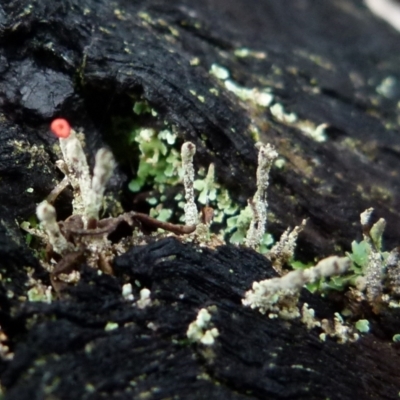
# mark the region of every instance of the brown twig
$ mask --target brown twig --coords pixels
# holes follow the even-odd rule
[[[181,225],[160,221],[143,213],[140,213],[132,211],[124,214],[116,218],[110,218],[98,221],[98,228],[94,229],[71,229],[70,232],[75,235],[82,236],[87,236],[108,234],[114,231],[120,223],[124,221],[133,226],[133,221],[137,220],[153,228],[160,228],[178,235],[193,233],[197,227],[193,225]]]
[[[133,212],[132,218],[140,220],[139,221],[143,222],[151,227],[164,229],[165,230],[174,233],[178,235],[187,234],[191,233],[195,231],[196,227],[195,225],[181,225],[160,221],[154,218],[142,213]]]

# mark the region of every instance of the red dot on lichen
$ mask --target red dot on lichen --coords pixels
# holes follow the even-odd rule
[[[57,137],[62,138],[66,138],[70,135],[71,129],[70,125],[67,120],[60,118],[58,118],[52,121],[50,128],[51,130]]]

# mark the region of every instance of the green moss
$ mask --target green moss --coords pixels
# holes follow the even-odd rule
[[[139,158],[139,163],[135,179],[130,182],[129,189],[133,192],[139,192],[146,184],[161,192],[165,185],[169,185],[173,186],[180,182],[180,155],[178,151],[171,146],[175,143],[176,136],[170,130],[164,130],[158,133],[155,129],[149,128],[140,128],[132,131],[130,139],[131,143],[136,142],[140,153]]]

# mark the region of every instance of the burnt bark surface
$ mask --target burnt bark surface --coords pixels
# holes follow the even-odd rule
[[[256,152],[249,125],[257,126],[262,141],[274,144],[286,163],[282,169],[273,168],[269,196],[271,219],[269,231],[277,236],[285,229],[309,217],[309,222],[300,242],[299,255],[308,260],[348,249],[359,233],[359,213],[370,206],[388,222],[384,243],[390,248],[398,244],[400,187],[399,180],[400,150],[398,106],[400,99],[400,35],[375,18],[359,0],[277,2],[264,0],[252,5],[243,0],[165,1],[59,1],[13,1],[0,6],[0,186],[1,326],[14,359],[0,362],[1,379],[6,399],[96,398],[289,399],[395,399],[399,390],[399,346],[390,340],[400,329],[399,313],[394,310],[376,316],[366,309],[365,316],[371,321],[371,332],[354,344],[340,345],[331,340],[321,343],[317,331],[310,332],[299,322],[274,321],[241,305],[241,298],[252,282],[273,275],[267,259],[249,250],[228,246],[200,252],[171,238],[136,248],[115,261],[116,276],[103,276],[83,265],[81,282],[63,298],[48,304],[23,301],[29,286],[26,267],[33,267],[37,278],[48,284],[50,280],[26,245],[17,223],[34,215],[36,203],[46,197],[60,177],[53,164],[57,158],[47,124],[58,115],[85,129],[88,155],[110,139],[113,118],[131,115],[131,96],[142,96],[157,110],[160,120],[175,126],[183,139],[196,143],[200,166],[215,162],[217,178],[242,205],[255,191]],[[245,87],[271,88],[275,102],[316,125],[327,123],[327,141],[319,143],[304,135],[297,127],[280,123],[269,111],[239,100],[208,72],[213,63],[226,67],[234,81]],[[186,342],[186,329],[201,307],[216,305],[212,321],[221,333],[212,349]],[[153,306],[141,310],[122,300],[122,283],[137,281],[152,290]],[[304,292],[302,299],[312,306],[321,319],[341,310],[341,300],[319,298]],[[117,195],[130,176],[121,167],[111,183],[111,191]],[[266,55],[241,58],[234,54],[241,47]],[[57,213],[68,215],[68,192],[58,203]],[[107,332],[103,329],[108,322],[116,322],[120,328]],[[218,95],[211,93],[210,88],[218,88]],[[381,84],[391,77],[389,87]]]

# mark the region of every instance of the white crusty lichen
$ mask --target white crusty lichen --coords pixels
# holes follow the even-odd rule
[[[127,283],[122,286],[122,297],[127,301],[133,301],[134,299],[134,297],[132,293],[133,292],[132,285],[131,283]]]
[[[326,129],[330,126],[326,123],[319,124],[317,127],[313,122],[306,120],[304,121],[298,121],[296,125],[295,126],[300,129],[303,134],[316,142],[321,143],[326,142],[328,138],[326,133]]]
[[[321,327],[323,331],[319,336],[321,341],[325,341],[328,334],[331,338],[335,338],[338,342],[342,344],[350,342],[354,342],[358,340],[360,336],[359,334],[355,332],[355,327],[347,324],[345,322],[340,314],[335,312],[333,322],[324,318],[321,322]]]
[[[354,342],[358,340],[360,336],[356,331],[359,330],[362,334],[369,331],[365,328],[370,324],[365,320],[360,320],[354,325],[350,325],[346,323],[340,313],[335,312],[333,320],[324,319],[318,320],[315,316],[314,310],[309,308],[307,303],[304,303],[301,312],[301,322],[310,330],[316,328],[323,330],[319,335],[320,341],[326,341],[327,336],[336,339],[338,343],[345,344],[343,343]]]
[[[296,114],[292,113],[286,113],[282,104],[278,103],[277,103],[270,107],[270,111],[271,113],[275,118],[281,122],[288,124],[292,124],[296,122],[298,118]]]
[[[28,279],[27,284],[30,288],[27,292],[27,297],[29,301],[33,302],[37,301],[46,303],[51,304],[52,300],[53,300],[52,295],[52,287],[43,283],[40,279],[34,278],[35,269],[27,267],[27,271]]]
[[[197,225],[198,221],[198,210],[195,201],[194,189],[193,185],[194,181],[194,175],[193,158],[196,151],[196,147],[193,143],[189,142],[185,142],[182,146],[181,151],[183,174],[183,179],[185,194],[185,198],[186,202],[184,208],[185,217],[185,221],[186,225]]]
[[[136,303],[137,307],[141,309],[143,309],[151,305],[152,304],[151,297],[151,292],[149,289],[145,288],[142,288],[140,292],[140,298]]]
[[[219,336],[218,328],[211,327],[211,315],[207,309],[204,308],[199,311],[195,321],[191,322],[189,326],[186,333],[188,338],[189,339],[195,342],[198,342],[209,347],[215,343],[215,338]]]
[[[210,73],[220,80],[223,81],[226,89],[231,92],[243,101],[252,103],[257,106],[264,107],[268,107],[273,101],[274,97],[271,92],[270,88],[249,88],[241,86],[238,83],[231,79],[229,79],[230,75],[229,71],[227,69],[216,64],[213,64],[210,69]]]
[[[269,313],[270,317],[278,316],[285,319],[291,319],[299,317],[300,313],[297,305],[301,289],[305,284],[312,283],[324,277],[328,277],[342,274],[348,270],[350,266],[350,260],[346,257],[331,256],[322,260],[314,267],[302,270],[295,270],[288,273],[282,277],[269,279],[253,283],[252,289],[246,292],[242,303],[254,309],[258,309],[262,314]]]
[[[321,326],[321,322],[315,318],[315,310],[311,308],[310,309],[308,303],[304,303],[301,310],[301,322],[306,325],[307,329],[311,330],[312,329],[316,327],[320,327]]]
[[[224,80],[228,79],[230,74],[228,70],[225,68],[216,64],[212,64],[210,69],[210,73],[216,77],[217,79]]]
[[[278,154],[275,150],[274,147],[269,144],[265,145],[261,143],[256,143],[259,150],[258,157],[257,180],[257,190],[253,198],[248,201],[253,214],[249,229],[246,238],[246,245],[255,249],[260,243],[266,230],[267,216],[267,209],[268,205],[267,200],[267,190],[269,183],[269,175],[271,167]]]
[[[265,89],[249,88],[242,87],[232,80],[227,79],[224,83],[227,90],[234,93],[239,98],[244,101],[250,101],[259,106],[263,107],[267,107],[273,102],[274,96],[269,91]]]

